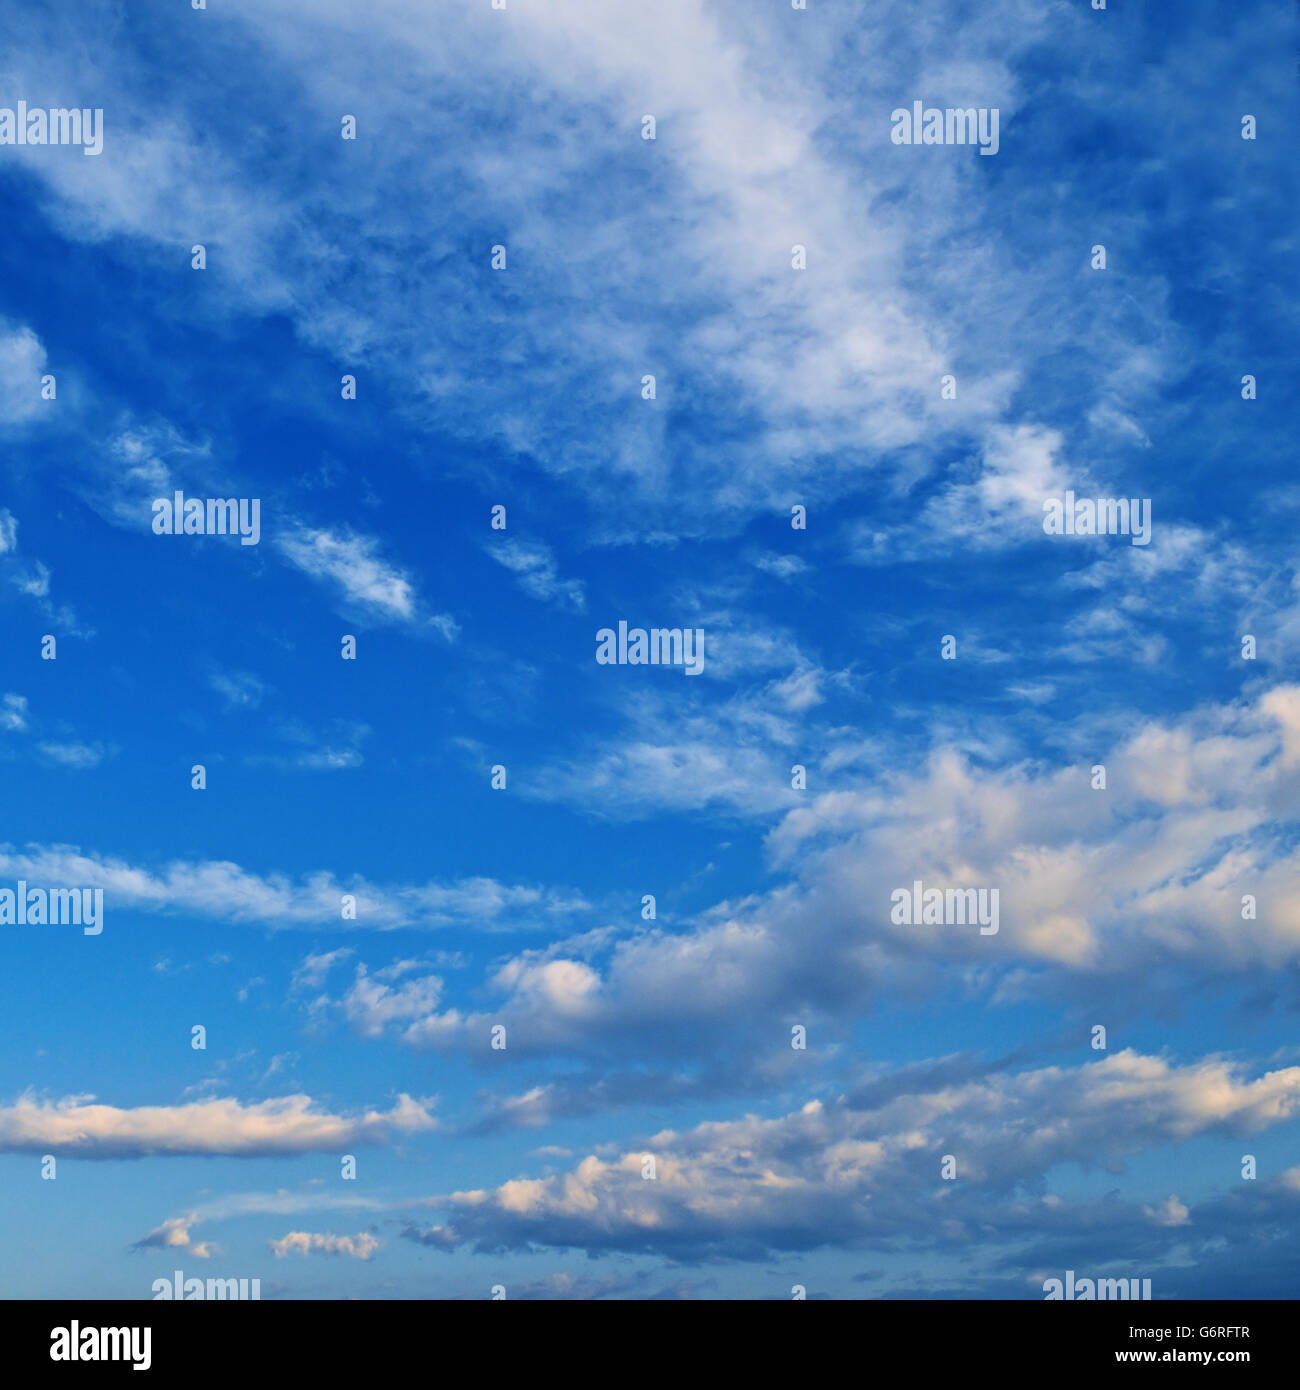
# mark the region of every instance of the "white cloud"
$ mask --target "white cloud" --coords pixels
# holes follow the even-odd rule
[[[0,425],[24,423],[34,417],[49,404],[42,401],[40,378],[46,370],[46,352],[39,339],[30,328],[0,318]],[[0,515],[0,551],[12,547],[12,533],[9,545],[3,544],[4,518],[8,512]]]
[[[810,569],[808,563],[800,557],[794,555],[763,552],[753,557],[752,562],[756,568],[787,581],[805,573]]]
[[[214,1251],[208,1243],[191,1241],[190,1228],[200,1220],[196,1212],[187,1216],[174,1218],[165,1221],[158,1227],[136,1242],[136,1248],[184,1249],[196,1258],[209,1259]]]
[[[424,623],[440,632],[448,640],[454,640],[458,630],[452,618],[439,614],[423,619],[412,579],[378,555],[378,543],[374,539],[348,532],[300,527],[280,537],[277,543],[290,562],[309,576],[333,584],[346,605],[372,618],[409,624]]]
[[[395,988],[368,976],[364,964],[358,964],[354,981],[341,1002],[342,1011],[350,1024],[365,1037],[379,1037],[390,1024],[425,1017],[436,1009],[442,990],[442,980],[435,976],[427,976],[407,981]]]
[[[1300,1114],[1300,1068],[1290,1067],[1248,1078],[1239,1064],[1214,1056],[1184,1066],[1126,1050],[1084,1066],[990,1075],[929,1090],[889,1090],[878,1098],[815,1100],[775,1120],[752,1116],[650,1135],[634,1147],[614,1147],[586,1157],[566,1174],[510,1180],[492,1189],[460,1191],[434,1203],[449,1212],[448,1223],[429,1232],[429,1243],[560,1247],[760,1258],[773,1250],[802,1250],[827,1245],[888,1247],[901,1238],[921,1248],[1050,1228],[1070,1211],[1061,1198],[1024,1196],[1062,1161],[1101,1169],[1142,1151],[1211,1133],[1253,1134]],[[1174,1197],[1145,1216],[1168,1227],[1188,1224],[1188,1209]],[[939,1159],[945,1152],[957,1156],[959,1184],[940,1182]],[[647,1155],[655,1160],[655,1180],[643,1177]]]
[[[427,1103],[402,1094],[390,1111],[344,1116],[320,1109],[309,1096],[300,1094],[246,1105],[232,1098],[207,1100],[183,1105],[121,1108],[95,1103],[92,1096],[72,1096],[56,1101],[41,1101],[27,1093],[10,1106],[0,1108],[0,1152],[48,1152],[88,1158],[139,1157],[149,1155],[220,1155],[245,1157],[334,1151],[349,1144],[386,1144],[396,1136],[431,1130],[438,1125]]]
[[[105,757],[105,750],[101,747],[78,743],[62,743],[48,742],[37,745],[41,752],[54,761],[64,766],[77,769],[85,769],[97,766]]]
[[[225,699],[228,708],[256,708],[261,702],[266,690],[265,683],[256,675],[249,673],[231,673],[215,672],[210,679],[210,685]]]
[[[275,926],[318,926],[323,921],[340,921],[341,896],[346,892],[356,897],[357,915],[353,927],[383,929],[404,926],[438,927],[460,922],[499,929],[568,917],[590,909],[581,896],[561,889],[503,884],[483,877],[415,885],[375,886],[360,878],[339,880],[327,872],[317,873],[296,881],[280,874],[256,875],[229,861],[174,861],[157,872],[67,846],[28,846],[21,850],[0,842],[0,874],[24,878],[33,883],[68,883],[104,889],[107,902],[140,910],[186,912],[230,922],[257,922]]]
[[[1158,1207],[1144,1206],[1143,1211],[1155,1224],[1167,1227],[1178,1227],[1190,1225],[1189,1208],[1171,1193]]]
[[[292,1252],[305,1256],[310,1252],[315,1251],[333,1254],[344,1254],[363,1261],[369,1260],[376,1250],[380,1248],[381,1242],[371,1234],[361,1233],[355,1236],[340,1236],[294,1231],[277,1240],[271,1240],[269,1244],[276,1257],[281,1258]]]
[[[540,542],[525,542],[512,539],[504,539],[486,548],[488,554],[517,576],[518,583],[525,592],[543,602],[553,602],[576,611],[583,611],[586,606],[583,586],[579,580],[561,580],[551,548]]]
[[[42,561],[34,560],[29,571],[17,571],[10,580],[21,592],[31,597],[41,599],[48,597],[50,590],[50,571]]]
[[[352,948],[343,947],[329,952],[315,953],[307,955],[293,973],[291,990],[318,988],[334,965],[350,957],[353,953]]]
[[[27,729],[27,698],[11,692],[0,698],[0,730],[19,732]]]
[[[1300,692],[1289,686],[1263,693],[1255,702],[1208,707],[1173,723],[1147,722],[1117,746],[1094,754],[1109,770],[1105,794],[1090,787],[1091,760],[1070,766],[987,766],[946,745],[858,787],[819,793],[787,813],[767,838],[770,860],[790,877],[762,894],[717,904],[686,927],[651,928],[611,942],[599,969],[585,965],[577,994],[535,988],[534,957],[526,952],[498,970],[490,983],[504,996],[500,1007],[527,1023],[525,1047],[593,1047],[632,1028],[730,1027],[774,1012],[852,1008],[883,988],[931,989],[955,975],[996,1000],[1025,986],[1024,969],[1055,972],[1055,986],[1102,977],[1116,981],[1173,966],[1227,969],[1290,967],[1300,951],[1300,872],[1277,821],[1300,801]],[[891,892],[920,880],[928,886],[998,889],[999,932],[983,936],[976,927],[900,925],[891,920]],[[423,1046],[444,1047],[474,1039],[489,1015],[448,1010],[412,1024],[405,1036]],[[1268,907],[1242,930],[1244,896]]]

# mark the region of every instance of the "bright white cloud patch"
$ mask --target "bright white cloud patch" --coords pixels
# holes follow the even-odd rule
[[[308,1095],[297,1095],[249,1104],[232,1099],[216,1099],[175,1106],[116,1107],[97,1103],[87,1096],[48,1102],[27,1094],[0,1110],[0,1152],[44,1152],[99,1159],[156,1155],[224,1155],[249,1157],[334,1151],[340,1145],[389,1143],[397,1136],[431,1130],[437,1124],[426,1103],[403,1094],[389,1111],[346,1116],[319,1108]]]
[[[270,1247],[278,1259],[292,1253],[305,1256],[312,1252],[347,1255],[362,1261],[369,1260],[382,1243],[375,1237],[365,1232],[352,1236],[341,1236],[295,1231],[270,1242]]]

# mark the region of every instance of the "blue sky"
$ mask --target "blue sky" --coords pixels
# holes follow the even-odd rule
[[[1293,1295],[1300,1193],[1299,590],[1295,467],[1295,22],[1282,6],[1050,4],[616,3],[210,0],[207,8],[88,2],[6,8],[0,106],[103,108],[104,149],[0,145],[0,625],[0,886],[103,888],[104,932],[8,923],[0,1043],[0,1227],[11,1250],[4,1295],[146,1298],[160,1275],[261,1277],[264,1297],[545,1298],[1036,1297],[1063,1272],[1151,1279],[1156,1298]],[[1065,494],[1150,499],[1152,540],[1044,535],[1042,502]],[[1000,930],[891,923],[891,891],[913,883],[998,889]],[[890,113],[913,104],[999,109],[999,151],[892,143]],[[260,500],[261,540],[154,534],[152,501],[172,494]],[[702,630],[705,669],[596,664],[597,630],[620,623]]]

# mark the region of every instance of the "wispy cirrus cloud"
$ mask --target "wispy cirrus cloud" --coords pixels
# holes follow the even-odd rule
[[[9,732],[23,732],[28,726],[27,698],[13,692],[7,692],[0,699],[0,729]]]
[[[447,614],[425,615],[411,578],[381,556],[378,542],[373,538],[346,531],[299,526],[278,537],[278,546],[291,564],[309,576],[330,585],[346,609],[375,620],[432,628],[448,641],[455,640],[459,627]]]
[[[40,751],[52,761],[62,766],[77,769],[88,769],[98,766],[110,752],[101,746],[71,742],[45,742],[38,745]]]
[[[0,317],[0,426],[24,424],[49,408],[50,402],[42,400],[41,378],[47,369],[47,352],[36,333],[29,327]],[[0,552],[7,548],[3,543],[3,525],[0,523]]]
[[[0,875],[25,878],[32,882],[69,883],[101,888],[116,905],[147,911],[188,912],[230,922],[256,922],[274,926],[301,926],[343,921],[341,911],[343,895],[355,898],[356,916],[347,919],[351,926],[389,929],[401,926],[441,927],[457,922],[503,929],[537,918],[563,920],[590,909],[580,894],[556,888],[503,884],[481,876],[457,881],[380,887],[359,878],[341,880],[326,871],[295,880],[282,875],[252,873],[229,861],[175,861],[155,871],[67,846],[30,846],[20,849],[0,843]]]
[[[500,564],[514,574],[521,589],[539,601],[557,604],[580,612],[586,608],[584,588],[580,581],[561,579],[551,547],[539,541],[521,541],[507,537],[486,548],[487,552]]]

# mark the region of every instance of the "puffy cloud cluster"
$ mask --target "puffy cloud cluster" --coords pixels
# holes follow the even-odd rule
[[[1211,1134],[1252,1135],[1300,1114],[1300,1066],[1249,1076],[1238,1062],[1215,1056],[1184,1065],[1126,1050],[1085,1066],[987,1074],[972,1080],[859,1100],[813,1101],[778,1119],[751,1117],[651,1135],[640,1148],[590,1154],[569,1172],[511,1180],[491,1189],[454,1192],[439,1202],[448,1213],[445,1223],[406,1234],[433,1246],[475,1245],[481,1248],[576,1247],[590,1252],[658,1250],[684,1258],[765,1258],[773,1252],[832,1246],[888,1249],[905,1240],[920,1249],[954,1247],[979,1239],[1004,1252],[1008,1241],[1063,1232],[1098,1215],[1088,1203],[1064,1203],[1044,1181],[1056,1166],[1068,1162],[1105,1171],[1144,1151]],[[1196,1219],[1172,1193],[1155,1205],[1124,1206],[1125,1220],[1175,1233]],[[956,1163],[955,1180],[941,1178],[941,1161],[949,1154]]]
[[[340,1236],[293,1230],[281,1238],[268,1242],[277,1259],[293,1253],[305,1256],[312,1252],[347,1255],[365,1262],[380,1248],[381,1240],[368,1233],[363,1232],[353,1236]]]

